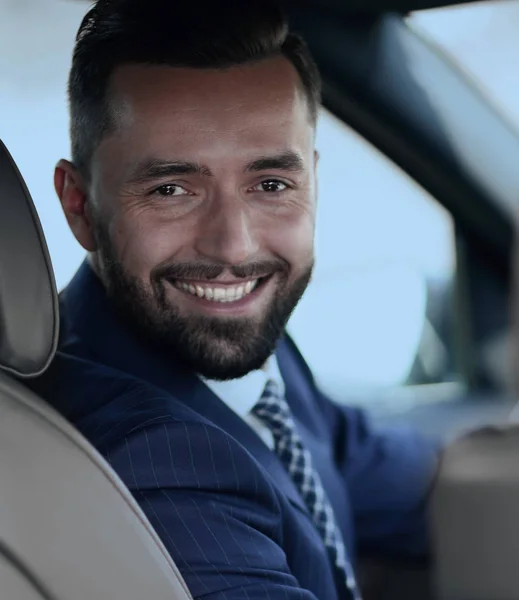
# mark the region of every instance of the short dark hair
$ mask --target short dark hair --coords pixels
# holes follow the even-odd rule
[[[289,31],[288,22],[276,0],[103,0],[98,0],[83,19],[77,35],[68,87],[71,123],[70,128],[73,163],[88,178],[91,158],[96,147],[112,126],[108,102],[110,76],[119,65],[135,63],[198,68],[225,68],[281,55],[285,56],[297,70],[308,101],[311,117],[316,120],[320,102],[321,84],[318,70],[303,40]]]

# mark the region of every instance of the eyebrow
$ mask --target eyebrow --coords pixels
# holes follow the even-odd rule
[[[213,174],[207,166],[191,162],[183,161],[167,161],[156,159],[149,159],[138,164],[129,178],[129,183],[134,184],[143,184],[151,181],[184,175],[196,175],[213,176]],[[296,172],[304,170],[304,160],[299,154],[293,151],[286,151],[276,155],[259,157],[248,164],[245,169],[245,172],[258,172],[268,170],[274,170],[292,172]]]
[[[247,165],[246,170],[248,172],[255,172],[269,170],[275,170],[295,172],[304,170],[304,160],[300,155],[292,151],[287,151],[277,155],[261,157],[253,161]]]
[[[133,184],[142,184],[151,181],[184,175],[212,175],[211,171],[206,167],[195,163],[182,161],[166,161],[155,159],[151,159],[139,163],[129,178],[129,182]]]

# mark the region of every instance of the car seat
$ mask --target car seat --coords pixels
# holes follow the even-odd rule
[[[509,422],[485,427],[468,433],[453,443],[445,450],[431,504],[431,522],[433,547],[435,556],[434,575],[436,597],[440,600],[519,600],[519,425]]]

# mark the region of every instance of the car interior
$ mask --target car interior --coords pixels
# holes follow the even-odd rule
[[[420,364],[415,365],[413,385],[391,389],[384,406],[402,406],[411,393],[426,397],[403,410],[382,410],[373,416],[383,426],[411,425],[428,435],[440,436],[448,443],[432,495],[430,518],[432,554],[431,566],[361,561],[359,571],[365,599],[512,600],[519,598],[519,539],[514,526],[519,518],[519,466],[514,457],[519,447],[519,433],[514,416],[513,365],[502,367],[503,360],[511,360],[513,326],[510,308],[515,208],[519,186],[519,133],[469,75],[435,42],[412,25],[408,16],[415,11],[468,2],[421,0],[309,0],[285,3],[293,27],[303,35],[319,65],[324,81],[323,107],[377,149],[435,198],[453,219],[456,267],[454,280],[438,292],[450,310],[452,367],[457,373],[455,386],[449,378],[428,381]],[[60,600],[103,598],[128,600],[148,598],[183,600],[191,597],[179,572],[137,503],[107,463],[70,424],[26,388],[23,381],[41,374],[51,364],[59,339],[57,290],[47,244],[30,193],[7,147],[0,142],[0,478],[0,598]],[[435,289],[427,288],[428,318],[441,338],[442,325],[431,304]]]

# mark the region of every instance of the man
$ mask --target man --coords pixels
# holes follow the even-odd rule
[[[379,556],[418,557],[426,554],[425,502],[436,465],[436,448],[410,434],[374,433],[362,411],[336,406],[318,390],[311,373],[283,328],[311,278],[316,205],[316,155],[314,144],[320,85],[318,73],[301,39],[291,34],[277,6],[265,3],[193,3],[183,6],[161,0],[99,0],[83,21],[77,40],[69,84],[73,162],[62,160],[56,168],[55,186],[72,232],[89,257],[61,297],[62,321],[61,352],[51,372],[35,385],[89,438],[111,463],[138,500],[179,567],[194,597],[203,599],[270,598],[329,600],[360,597],[353,572],[356,551]]]

